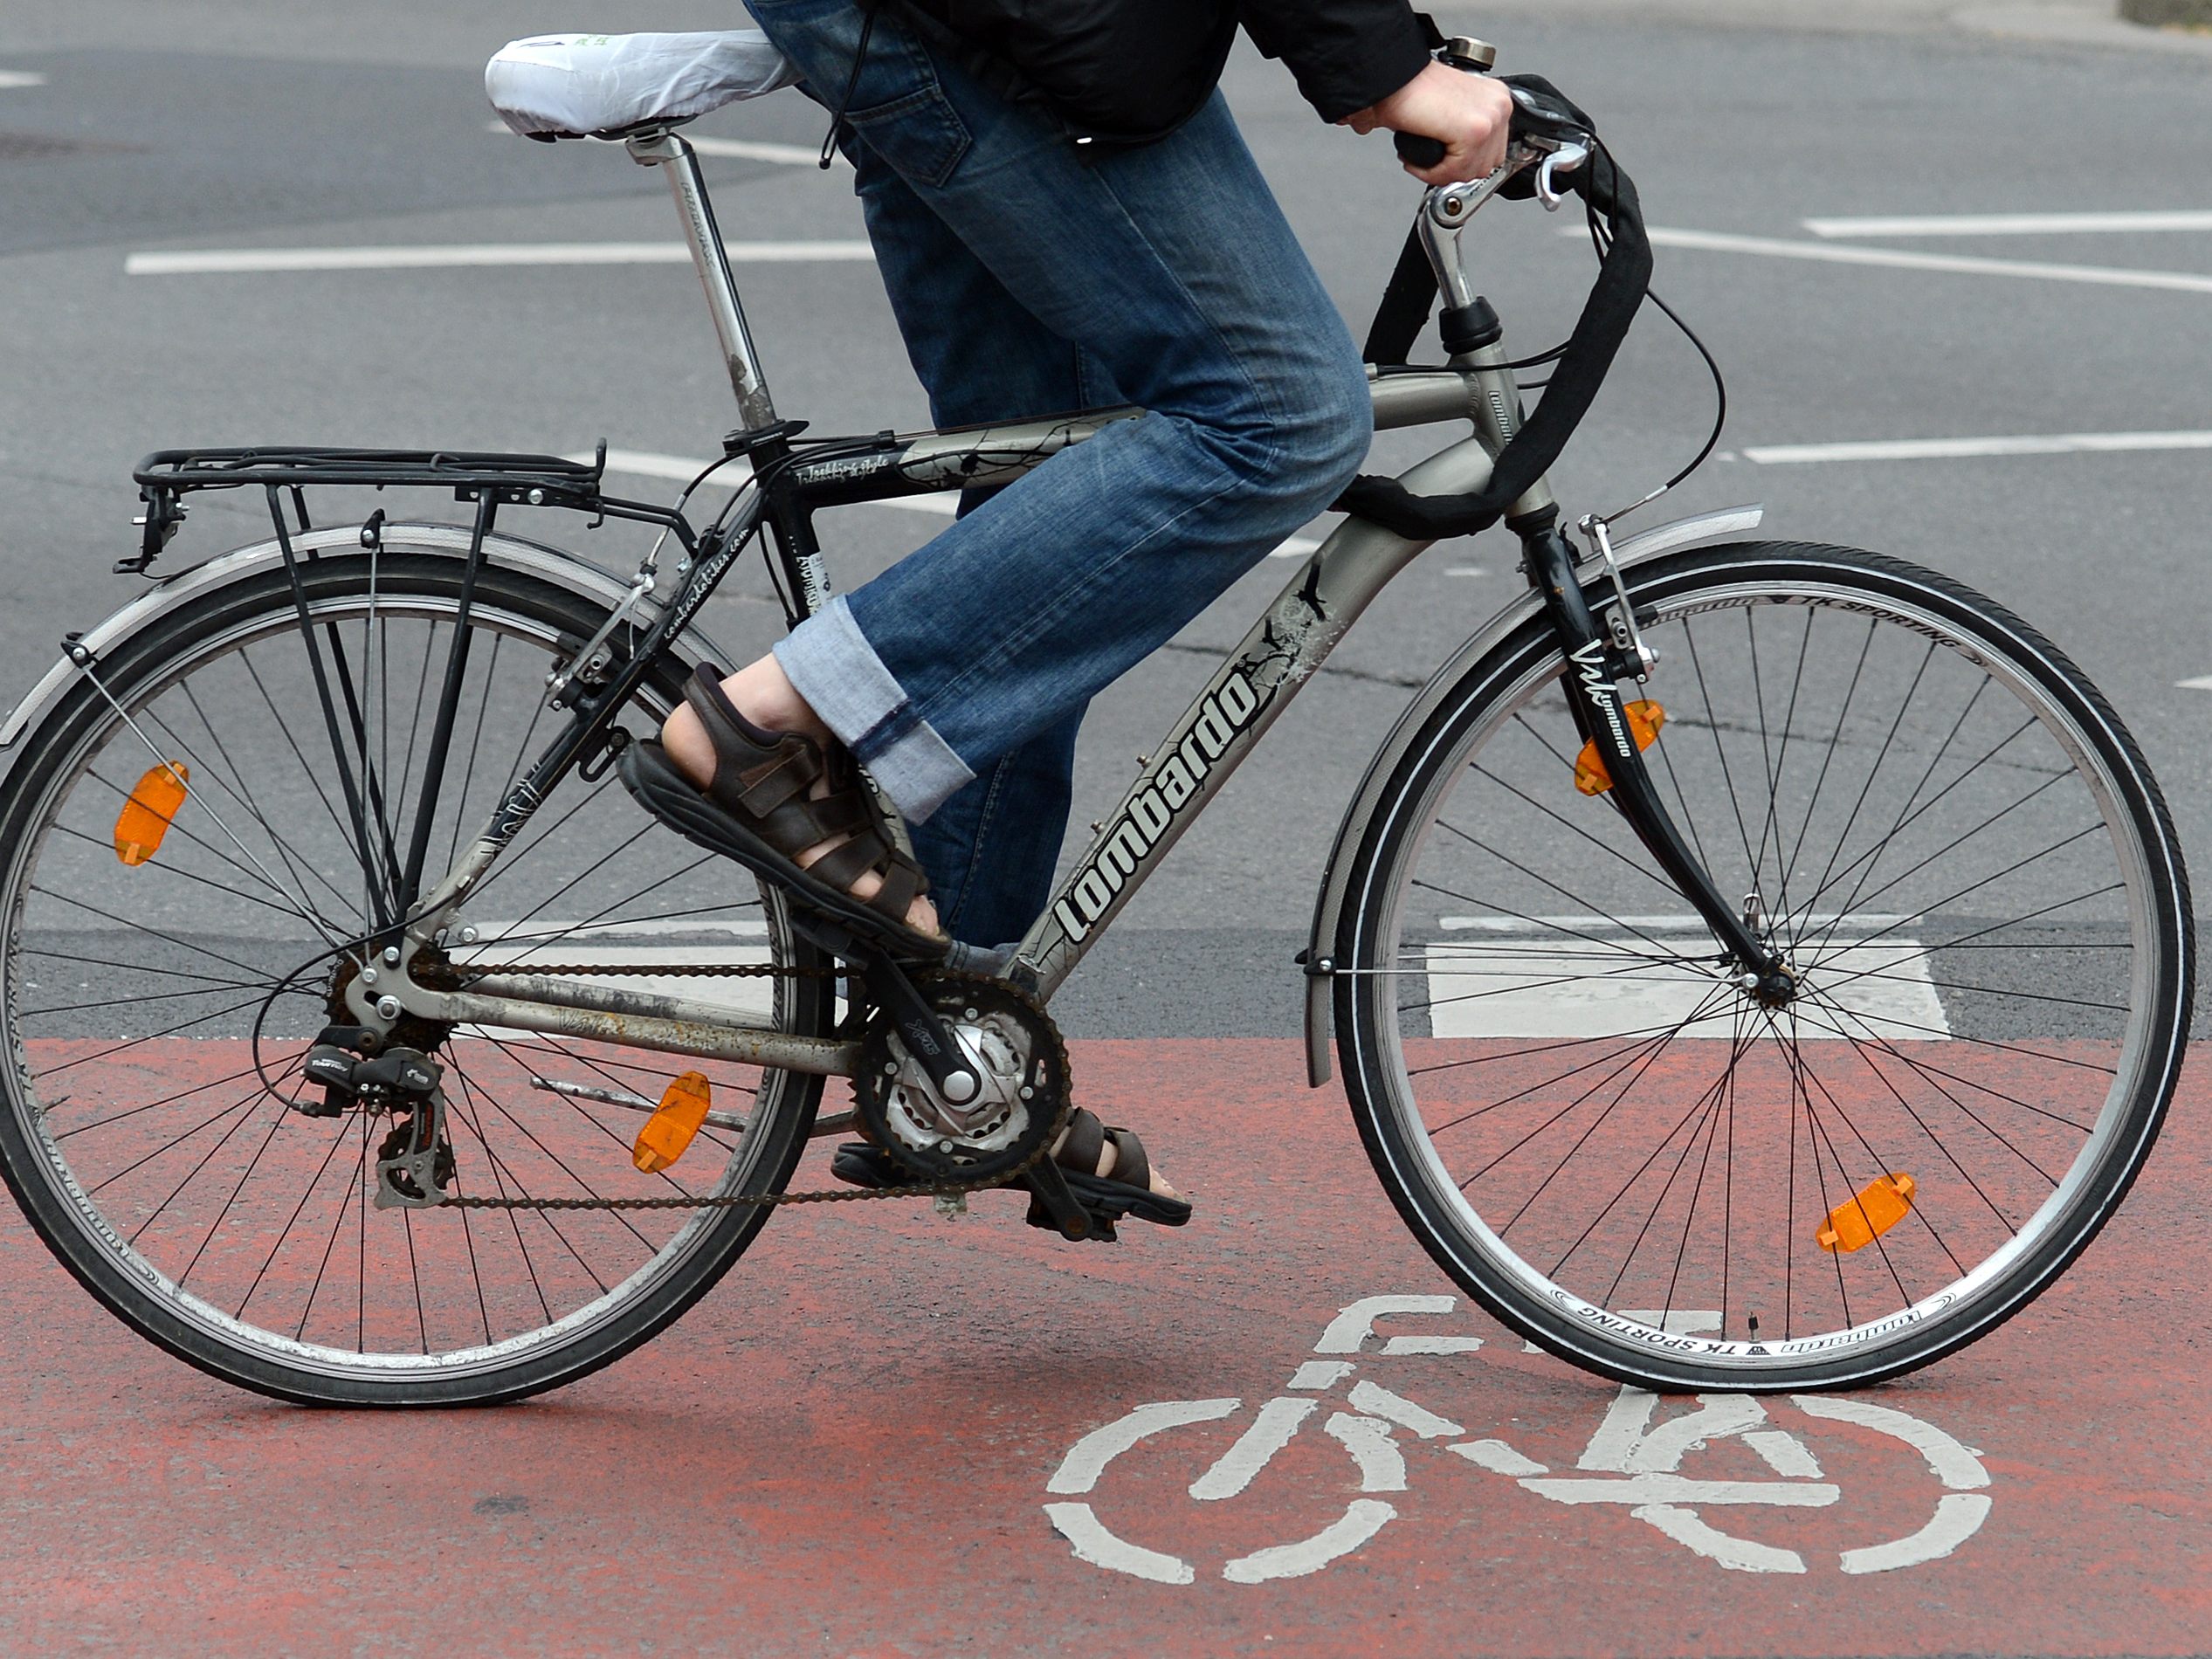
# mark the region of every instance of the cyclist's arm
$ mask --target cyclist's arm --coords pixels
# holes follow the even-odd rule
[[[1326,120],[1350,125],[1362,134],[1381,127],[1440,140],[1447,147],[1444,160],[1433,168],[1410,170],[1427,183],[1442,184],[1484,176],[1503,162],[1512,109],[1509,93],[1497,82],[1438,65],[1430,59],[1430,29],[1405,0],[1245,0],[1240,9],[1246,29],[1264,52],[1281,59],[1296,78],[1301,92]]]
[[[1283,61],[1295,77],[1300,91],[1326,121],[1339,122],[1391,95],[1419,74],[1429,61],[1430,31],[1406,0],[1244,0],[1238,9],[1246,30],[1263,52]]]

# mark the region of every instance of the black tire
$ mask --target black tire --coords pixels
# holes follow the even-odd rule
[[[1865,1384],[1922,1366],[1998,1327],[2059,1277],[2119,1204],[2153,1146],[2182,1063],[2194,973],[2187,878],[2165,802],[2119,717],[2059,650],[1999,605],[1947,578],[1885,556],[1832,547],[1758,542],[1695,550],[1636,566],[1627,582],[1661,659],[1647,696],[1677,701],[1646,761],[1722,890],[1765,895],[1761,923],[1790,947],[1804,995],[1774,1015],[1721,974],[1709,934],[1643,912],[1670,905],[1619,815],[1574,791],[1558,650],[1540,619],[1522,627],[1468,671],[1402,747],[1357,848],[1336,942],[1338,1045],[1355,1120],[1384,1187],[1437,1264],[1495,1316],[1563,1359],[1617,1380],[1661,1390],[1812,1389]],[[1889,697],[1896,719],[1853,720]]]
[[[282,1094],[304,1094],[282,1069],[312,1034],[322,981],[293,981],[270,968],[271,994],[242,1036],[244,1013],[218,1011],[173,1032],[132,1039],[134,995],[148,995],[144,1022],[159,1025],[264,982],[239,971],[256,958],[256,933],[302,933],[340,921],[354,870],[340,849],[344,828],[335,781],[316,777],[330,746],[314,747],[326,729],[297,669],[300,635],[290,586],[283,570],[263,568],[211,589],[118,645],[96,668],[100,686],[81,678],[26,735],[0,793],[0,941],[4,946],[7,1110],[0,1114],[0,1167],[22,1210],[55,1256],[114,1314],[159,1346],[227,1382],[304,1404],[441,1407],[514,1400],[575,1380],[612,1361],[665,1328],[720,1279],[758,1234],[769,1212],[757,1206],[639,1212],[637,1223],[601,1212],[580,1221],[496,1211],[416,1210],[372,1210],[361,1177],[373,1188],[370,1113],[318,1120],[286,1107],[267,1083],[272,1074]],[[441,1050],[452,1087],[465,1046],[478,1065],[502,1069],[496,1082],[462,1082],[453,1127],[460,1190],[570,1196],[604,1180],[611,1191],[773,1193],[782,1189],[803,1149],[821,1093],[822,1079],[777,1071],[746,1073],[756,1091],[741,1132],[709,1128],[685,1167],[653,1178],[617,1167],[636,1109],[554,1095],[541,1084],[512,1081],[514,1039],[458,1027]],[[304,586],[322,638],[363,641],[355,658],[365,700],[382,687],[382,712],[368,716],[386,758],[387,815],[404,830],[406,802],[420,798],[416,746],[401,741],[426,721],[451,626],[441,636],[437,618],[452,615],[460,589],[463,561],[402,527],[388,527],[381,554],[326,549],[303,563]],[[604,620],[597,603],[531,575],[488,565],[475,590],[475,628],[463,715],[433,832],[432,883],[450,840],[475,827],[505,786],[497,769],[507,763],[486,733],[512,739],[534,755],[545,746],[528,700],[551,654],[575,648]],[[166,1167],[161,1185],[181,1174],[180,1197],[164,1201],[181,1212],[185,1192],[210,1209],[236,1174],[237,1187],[185,1262],[183,1229],[149,1197],[124,1210],[141,1178],[121,1153],[100,1153],[93,1143],[141,1132],[121,1120],[161,1123],[175,1104],[135,1098],[154,1091],[134,1075],[182,1065],[216,1069],[244,1052],[264,1070],[237,1085],[236,1119],[212,1149],[189,1132],[183,1146],[202,1166],[184,1174],[182,1153],[157,1152],[147,1168]],[[832,986],[819,953],[792,936],[780,901],[735,871],[712,868],[672,878],[667,892],[697,905],[710,923],[653,923],[693,929],[675,938],[762,937],[772,969],[774,1017],[783,1029],[822,1036],[832,1024]],[[112,792],[103,808],[93,786],[102,769],[129,776],[147,753],[100,687],[163,744],[191,748],[196,797],[235,823],[236,835],[179,807],[158,857],[119,876],[119,864],[77,849],[102,812],[115,814]],[[571,774],[509,852],[516,859],[551,848],[527,877],[581,907],[594,869],[656,871],[661,843],[651,839],[573,876],[553,826],[595,850],[651,825],[619,790],[597,795]],[[569,952],[617,949],[606,940],[656,935],[647,925],[670,904],[637,898],[596,922],[519,921],[477,948],[543,957],[546,940]],[[302,1142],[301,1163],[334,1133],[321,1158],[337,1166],[334,1207],[325,1209],[322,1166],[301,1192],[293,1222],[279,1223],[286,1187],[270,1203],[250,1183],[279,1180],[287,1140]],[[527,1057],[572,1057],[591,1087],[604,1078],[644,1081],[654,1071],[698,1064],[623,1050],[644,1064],[616,1072],[618,1058],[579,1046],[520,1050]],[[650,674],[631,724],[644,730],[677,701],[690,664],[668,657]],[[179,1287],[201,1273],[235,1288],[265,1238],[270,1253],[235,1309]],[[332,1229],[309,1286],[289,1240],[304,1233],[311,1199],[317,1228]],[[273,734],[280,729],[304,740],[296,773],[275,744],[250,754],[228,733]],[[120,1109],[78,1127],[67,1126],[71,1094],[99,1096],[111,1091]],[[500,891],[503,862],[480,888],[519,910],[538,889],[520,874]],[[57,999],[39,988],[65,974],[83,977],[92,991]],[[83,883],[79,912],[56,908],[56,883]],[[420,637],[419,657],[392,666],[393,644]],[[410,733],[400,733],[391,708],[413,698]],[[758,919],[710,926],[724,913],[758,907]],[[358,1252],[358,1285],[344,1284],[342,1256]],[[225,1084],[196,1090],[200,1106],[232,1091]],[[365,724],[358,759],[365,780],[372,744]],[[696,851],[654,828],[688,864]],[[357,1316],[357,1347],[344,1346],[348,1312]],[[298,1291],[306,1289],[296,1336],[289,1327]],[[203,726],[185,726],[187,709],[205,706]],[[148,884],[143,871],[169,869],[168,885]],[[396,1275],[411,1273],[412,1314]],[[249,684],[262,685],[266,718],[252,699]],[[171,1231],[182,1236],[166,1258],[157,1257]],[[372,580],[379,623],[366,620]],[[502,679],[502,652],[521,672]],[[56,1077],[73,1043],[65,1088]],[[719,895],[741,883],[741,898],[724,903]],[[565,1186],[554,1172],[556,1164],[576,1176]],[[341,1150],[357,1164],[348,1183]],[[285,954],[273,946],[261,953],[272,964]],[[715,1147],[725,1147],[727,1163],[714,1168]],[[370,664],[382,652],[382,679]],[[324,1291],[335,1261],[336,1287]],[[217,959],[241,967],[213,968]]]

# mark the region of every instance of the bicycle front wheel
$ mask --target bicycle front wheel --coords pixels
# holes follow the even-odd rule
[[[1403,1215],[1438,1263],[1495,1314],[1562,1357],[1618,1379],[1662,1389],[1805,1388],[1864,1383],[1921,1365],[1995,1327],[2057,1277],[2118,1205],[2148,1152],[2174,1088],[2188,1020],[2193,933],[2185,874],[2163,801],[2119,719],[2057,649],[1995,603],[1940,575],[1876,554],[1799,545],[1749,544],[1690,552],[1635,568],[1628,584],[1660,664],[1641,697],[1664,705],[1663,731],[1645,758],[1664,800],[1705,865],[1786,959],[1796,995],[1780,1008],[1754,999],[1603,794],[1581,793],[1557,644],[1541,622],[1526,626],[1465,675],[1404,750],[1358,850],[1337,947],[1336,1008],[1347,1084],[1370,1156]]]
[[[370,940],[397,905],[415,847],[431,886],[568,717],[547,707],[547,671],[596,633],[605,611],[565,588],[493,562],[481,571],[457,657],[465,534],[388,526],[380,549],[308,536],[297,593],[280,568],[217,584],[108,653],[31,732],[0,794],[0,1022],[6,1042],[0,1160],[22,1208],[59,1257],[112,1310],[151,1340],[231,1382],[296,1401],[358,1404],[451,1404],[513,1398],[580,1377],[655,1333],[716,1281],[760,1229],[763,1208],[377,1208],[376,1163],[393,1116],[360,1101],[329,1117],[299,1068],[322,1027],[344,1014],[345,983],[378,967]],[[444,1066],[452,1194],[513,1201],[758,1195],[780,1191],[804,1145],[820,1079],[505,1030],[408,1020],[393,1035]],[[452,973],[478,966],[659,985],[794,1032],[827,1034],[834,983],[752,878],[647,820],[611,779],[569,775],[493,867],[435,953]],[[646,1174],[632,1164],[632,1139],[674,1078],[695,1069],[710,1084],[715,1114],[676,1166]],[[649,676],[630,723],[645,729],[675,704],[685,665],[671,659]],[[450,664],[459,664],[458,720],[442,767],[430,733]]]

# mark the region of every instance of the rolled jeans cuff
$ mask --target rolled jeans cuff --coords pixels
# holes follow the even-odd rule
[[[906,693],[861,631],[843,595],[775,645],[774,654],[795,688],[859,762],[907,822],[920,823],[975,776],[933,727],[915,713]]]

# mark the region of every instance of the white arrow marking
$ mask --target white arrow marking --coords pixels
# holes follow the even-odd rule
[[[1113,1534],[1097,1518],[1090,1504],[1084,1503],[1055,1503],[1044,1506],[1054,1527],[1069,1541],[1077,1558],[1095,1565],[1164,1584],[1188,1585],[1195,1582],[1195,1569],[1182,1559],[1132,1545]]]
[[[1223,1577],[1232,1582],[1255,1583],[1308,1574],[1364,1544],[1396,1514],[1391,1505],[1375,1498],[1354,1499],[1343,1517],[1319,1533],[1299,1543],[1264,1549],[1231,1561],[1223,1568]]]
[[[1218,1420],[1236,1410],[1242,1402],[1235,1397],[1205,1400],[1156,1402],[1140,1405],[1120,1418],[1087,1434],[1072,1448],[1046,1488],[1050,1492],[1078,1495],[1091,1490],[1109,1462],[1145,1437],[1161,1429]]]

